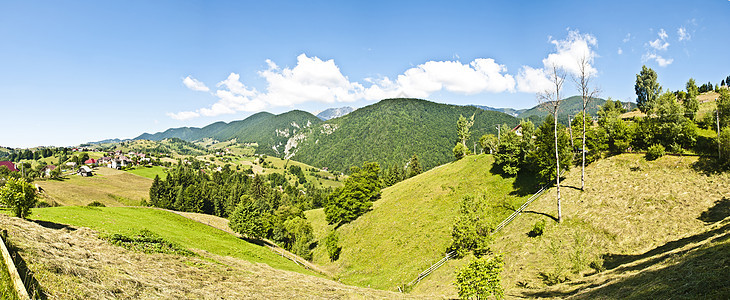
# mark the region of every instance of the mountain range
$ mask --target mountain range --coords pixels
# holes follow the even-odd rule
[[[482,134],[495,133],[498,124],[517,125],[520,118],[530,118],[539,123],[546,114],[537,107],[522,110],[502,109],[476,105],[462,106],[436,103],[425,100],[406,98],[384,100],[350,112],[348,107],[329,109],[315,116],[305,111],[295,110],[277,115],[266,112],[256,113],[243,120],[228,123],[217,122],[201,128],[191,127],[173,128],[153,134],[145,133],[135,138],[157,141],[173,137],[189,141],[211,138],[221,141],[235,139],[242,143],[257,143],[257,153],[270,155],[288,159],[293,158],[304,163],[320,167],[327,167],[331,170],[345,172],[351,167],[369,161],[379,162],[383,167],[394,165],[403,166],[413,154],[417,154],[423,167],[428,169],[453,160],[452,150],[457,140],[456,123],[460,115],[467,117],[474,116],[474,123],[467,144],[471,150],[480,151],[475,146]],[[582,108],[580,97],[575,96],[562,100],[560,120],[575,114]],[[588,111],[593,115],[606,100],[596,98],[591,102]],[[628,103],[629,109],[636,106]]]

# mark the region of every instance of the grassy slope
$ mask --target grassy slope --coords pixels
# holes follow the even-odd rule
[[[160,177],[160,179],[165,179],[166,177],[166,171],[165,173],[166,168],[159,166],[141,166],[136,169],[126,171],[128,172],[139,176],[140,176],[151,179],[153,179],[156,175]]]
[[[586,298],[598,298],[648,297],[669,298],[678,295],[691,298],[703,295],[702,280],[716,286],[728,269],[728,259],[712,262],[712,258],[722,256],[717,253],[728,248],[727,236],[730,231],[729,225],[718,229],[714,223],[730,215],[730,174],[705,174],[696,170],[697,157],[664,157],[649,163],[641,155],[625,154],[598,161],[586,168],[586,192],[581,192],[574,187],[580,187],[580,168],[575,168],[568,173],[562,189],[564,222],[558,225],[548,216],[556,216],[555,189],[551,189],[497,236],[492,249],[505,255],[506,263],[502,281],[508,295],[519,297],[566,297],[593,287],[600,286],[586,293]],[[451,261],[418,285],[413,292],[453,297],[457,294],[452,283],[455,269],[467,261]],[[572,281],[547,288],[539,274],[554,272],[557,268],[564,268],[564,274]],[[526,235],[535,223],[543,218],[548,224],[545,235],[532,239]],[[603,264],[609,271],[596,274],[588,265],[594,261]],[[712,267],[703,269],[697,266],[681,272],[682,268],[690,267],[694,262]],[[669,283],[663,276],[683,283],[684,287]],[[551,244],[559,249],[551,254]],[[730,293],[725,287],[724,294]]]
[[[118,247],[98,238],[100,234],[89,228],[75,228],[53,223],[32,222],[0,215],[0,227],[7,229],[12,241],[42,287],[48,299],[285,299],[368,299],[403,298],[404,295],[382,291],[348,286],[323,278],[273,268],[266,264],[251,262],[233,257],[217,255],[206,251],[194,250],[199,256],[186,257],[166,254],[146,254]],[[163,221],[180,222],[164,216]],[[194,229],[202,229],[205,235],[212,235],[201,228]],[[271,259],[282,260],[277,255]],[[113,212],[120,208],[106,209]]]
[[[342,252],[339,260],[331,264],[321,246],[315,250],[315,262],[323,265],[334,273],[340,273],[342,282],[388,290],[394,290],[399,286],[412,280],[422,271],[442,257],[450,242],[450,233],[452,224],[458,210],[459,200],[465,195],[486,195],[488,200],[496,204],[505,202],[516,203],[523,201],[521,196],[508,195],[514,190],[514,179],[504,179],[500,176],[491,174],[490,169],[493,159],[488,154],[468,157],[459,161],[436,168],[430,171],[383,190],[381,199],[375,202],[372,210],[350,224],[343,225],[338,230],[342,247]],[[311,221],[318,238],[327,232],[322,210],[307,211],[307,216]]]
[[[35,209],[31,218],[33,219],[81,227],[87,227],[107,233],[135,233],[142,229],[148,229],[171,241],[175,242],[186,248],[200,249],[217,255],[234,257],[249,261],[266,263],[274,268],[309,273],[292,262],[275,254],[263,246],[252,244],[239,239],[228,233],[189,219],[171,212],[148,208],[114,207],[95,208],[85,207],[56,207],[50,208]]]
[[[0,299],[11,300],[18,299],[17,294],[14,288],[13,282],[11,278],[7,267],[3,260],[0,260]]]
[[[53,180],[36,181],[36,183],[45,190],[45,199],[41,199],[49,202],[54,201],[63,205],[85,205],[94,201],[98,201],[108,206],[139,205],[140,201],[149,197],[149,189],[152,183],[150,179],[125,172],[104,167],[100,167],[94,170],[95,175],[91,177],[81,177],[76,175],[72,175],[61,181]]]

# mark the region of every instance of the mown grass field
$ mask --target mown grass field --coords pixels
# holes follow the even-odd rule
[[[730,174],[706,173],[697,157],[666,156],[650,163],[640,154],[624,154],[597,161],[586,168],[586,191],[580,192],[580,168],[574,168],[567,173],[561,189],[564,221],[558,225],[553,218],[557,216],[555,188],[550,189],[513,222],[496,235],[492,250],[505,255],[505,268],[503,274],[503,286],[510,297],[532,297],[563,298],[575,295],[585,298],[703,298],[708,295],[712,298],[724,298],[730,294],[728,287],[723,287],[730,264],[729,258],[712,261],[729,247],[730,226],[720,224],[724,218],[730,216]],[[416,287],[413,293],[452,297],[457,296],[453,283],[455,270],[466,263],[468,259],[451,261],[428,277]],[[535,223],[541,220],[547,221],[546,233],[538,237],[528,236]],[[546,284],[545,275],[561,277],[566,283],[550,286]],[[599,272],[590,265],[606,267],[607,271]],[[717,287],[715,290],[704,290],[704,285]]]
[[[151,179],[120,171],[104,167],[100,167],[94,170],[94,176],[90,177],[83,177],[76,175],[71,175],[62,180],[40,180],[35,182],[45,190],[41,200],[51,203],[55,202],[62,205],[86,205],[94,201],[98,201],[108,206],[138,206],[142,200],[148,200],[149,196],[149,189],[152,183]]]
[[[310,274],[310,273],[292,262],[275,254],[263,246],[252,244],[238,238],[226,232],[189,219],[171,212],[151,208],[133,207],[80,207],[69,206],[65,207],[42,208],[33,210],[32,219],[62,224],[67,224],[77,227],[88,227],[109,234],[115,233],[130,234],[136,233],[143,229],[148,229],[166,239],[189,249],[200,249],[217,255],[234,257],[253,262],[265,263],[277,269],[290,270]]]
[[[161,180],[167,177],[166,168],[159,166],[140,166],[135,169],[131,170],[127,170],[127,172],[150,179],[154,179],[155,176],[159,176]]]
[[[407,295],[343,285],[329,279],[308,275],[298,267],[278,256],[254,249],[256,245],[237,245],[246,242],[236,239],[233,246],[250,250],[248,257],[251,261],[229,256],[223,256],[203,250],[193,249],[195,256],[184,256],[156,253],[148,254],[119,247],[99,238],[105,235],[87,227],[71,227],[58,223],[23,220],[0,215],[0,227],[7,230],[20,255],[25,261],[44,292],[44,299],[308,299],[382,299],[407,298]],[[148,217],[180,227],[184,234],[195,238],[193,231],[201,231],[200,235],[217,236],[203,228],[223,232],[187,219],[164,211],[137,208],[137,212],[130,214],[148,224]],[[124,223],[135,223],[125,216],[130,208],[107,208],[95,211],[107,216],[120,212],[114,219],[127,219]],[[228,243],[219,238],[199,241],[223,247]],[[88,209],[79,207],[54,213],[87,215],[76,210]],[[299,272],[276,269],[261,261],[291,269]],[[50,209],[40,211],[50,216]],[[104,222],[101,217],[91,223]],[[165,238],[172,239],[169,234]]]
[[[0,260],[0,299],[9,300],[13,300],[18,299],[17,294],[14,288],[14,286],[7,267],[3,260]]]
[[[495,205],[495,220],[507,214],[508,210],[498,208],[503,204],[509,206],[521,202],[533,188],[529,183],[515,182],[514,178],[505,179],[490,172],[493,157],[489,155],[476,155],[439,167],[383,190],[381,199],[374,202],[373,209],[353,222],[337,228],[343,250],[338,261],[330,262],[323,246],[315,249],[314,262],[325,266],[330,272],[340,274],[342,282],[365,287],[392,290],[416,278],[419,273],[443,257],[451,241],[451,229],[458,210],[460,200],[467,195],[482,197]],[[331,228],[324,220],[323,210],[307,211],[307,217],[313,224],[315,235],[319,238]]]

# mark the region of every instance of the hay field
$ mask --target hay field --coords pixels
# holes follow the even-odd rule
[[[149,200],[149,189],[152,183],[151,179],[136,175],[126,172],[104,167],[94,168],[94,176],[90,177],[83,177],[76,175],[70,175],[62,180],[41,180],[35,182],[46,192],[40,199],[49,203],[55,202],[61,205],[86,205],[94,201],[98,201],[108,206],[136,206],[140,205],[141,200]]]

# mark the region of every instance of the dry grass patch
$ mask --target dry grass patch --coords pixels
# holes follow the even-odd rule
[[[62,180],[45,180],[36,182],[45,192],[41,199],[47,202],[55,202],[62,205],[78,205],[82,206],[95,201],[105,204],[107,206],[136,206],[140,204],[141,200],[147,200],[149,197],[149,189],[152,183],[151,179],[143,177],[126,172],[104,167],[100,167],[94,170],[94,176],[90,177],[83,177],[76,175],[72,175]]]
[[[0,215],[0,227],[7,229],[14,243],[20,248],[19,252],[35,275],[49,299],[181,299],[291,299],[300,298],[345,299],[403,298],[407,295],[348,286],[329,280],[293,272],[274,269],[265,264],[255,263],[229,257],[220,256],[197,250],[198,257],[188,257],[166,254],[144,254],[112,245],[100,239],[97,232],[87,228],[64,227],[60,229],[47,228],[36,223]]]

